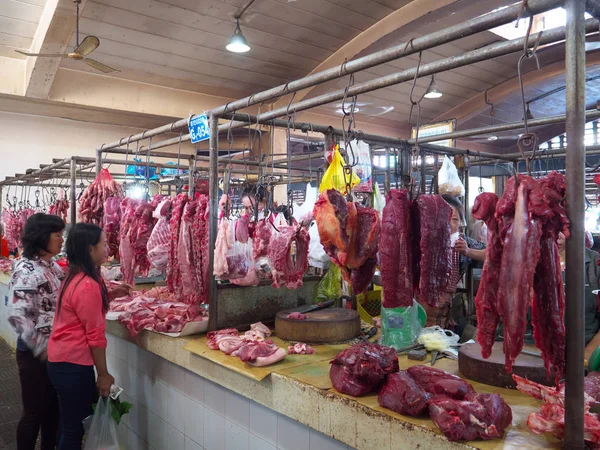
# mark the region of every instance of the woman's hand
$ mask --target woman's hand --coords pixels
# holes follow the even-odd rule
[[[129,284],[120,284],[109,291],[109,296],[111,300],[113,300],[117,298],[124,297],[130,295],[133,289]]]
[[[460,237],[456,240],[454,248],[460,253],[464,255],[468,256],[469,248],[467,245],[466,241],[461,237]]]
[[[114,377],[108,373],[104,374],[98,376],[96,385],[100,396],[104,397],[108,397],[110,393],[110,389],[114,382]]]

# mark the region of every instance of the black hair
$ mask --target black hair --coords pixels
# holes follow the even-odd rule
[[[25,224],[21,239],[23,247],[23,256],[29,259],[39,256],[41,252],[46,251],[47,253],[51,234],[57,232],[62,232],[65,228],[65,223],[59,216],[42,213],[36,213],[29,218]]]
[[[242,193],[242,197],[249,197],[253,201],[260,203],[265,199],[265,190],[263,186],[251,185],[253,186],[248,186],[244,189]]]
[[[464,207],[461,201],[457,197],[446,194],[441,194],[442,198],[454,209],[458,212],[459,217],[462,224],[466,224],[465,218],[465,214]]]
[[[95,225],[86,223],[77,223],[70,230],[66,243],[66,248],[67,258],[69,262],[69,270],[67,276],[62,285],[58,301],[57,313],[59,314],[63,295],[69,285],[78,274],[83,273],[91,278],[100,285],[102,293],[102,305],[104,313],[108,310],[109,302],[109,297],[107,288],[100,275],[100,268],[95,265],[91,257],[90,250],[90,246],[96,246],[100,241],[102,236],[103,230],[99,227]]]

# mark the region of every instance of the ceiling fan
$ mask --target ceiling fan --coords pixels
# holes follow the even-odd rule
[[[86,36],[83,41],[79,44],[79,6],[82,0],[73,0],[77,7],[76,30],[76,46],[73,52],[52,54],[44,53],[31,53],[15,50],[16,52],[26,56],[62,58],[66,58],[85,62],[86,64],[95,69],[104,73],[109,73],[118,72],[120,71],[86,56],[91,53],[99,46],[100,42],[96,36]]]

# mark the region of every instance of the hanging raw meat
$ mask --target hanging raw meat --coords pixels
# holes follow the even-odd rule
[[[187,194],[180,193],[175,199],[172,204],[172,211],[169,225],[171,238],[170,244],[169,259],[167,267],[167,283],[169,291],[181,295],[181,274],[177,258],[177,252],[180,229],[180,225],[182,221],[183,209],[188,200]]]
[[[5,231],[5,236],[4,236],[11,251],[21,246],[21,237],[26,222],[35,212],[34,210],[29,208],[15,212],[5,208],[2,213],[2,222],[4,223]]]
[[[278,231],[274,231],[269,245],[268,252],[269,265],[272,273],[273,281],[273,286],[277,288],[284,286],[290,289],[295,289],[303,285],[303,277],[308,267],[308,250],[310,238],[308,232],[304,226],[296,225],[279,227]]]
[[[247,243],[249,238],[249,231],[250,217],[248,214],[244,214],[236,221],[235,230],[236,241],[243,243]]]
[[[216,239],[214,255],[213,274],[214,275],[220,278],[226,277],[229,273],[229,268],[227,258],[228,252],[233,246],[233,237],[231,233],[230,221],[224,217],[220,220]]]
[[[481,346],[483,358],[489,358],[494,342],[499,319],[497,300],[498,285],[502,254],[502,244],[498,228],[498,223],[495,217],[495,211],[498,198],[496,194],[483,192],[476,197],[472,213],[475,219],[484,221],[488,229],[487,236],[485,260],[481,277],[486,288],[481,287],[478,291],[475,300],[477,319],[477,340]]]
[[[255,227],[253,238],[253,256],[255,260],[258,260],[260,257],[267,256],[268,248],[274,228],[268,220],[262,219],[264,220],[259,220]]]
[[[122,187],[119,183],[115,182],[107,169],[102,169],[100,173],[94,181],[87,188],[79,200],[79,207],[78,212],[79,220],[83,222],[95,224],[101,227],[104,211],[104,204],[107,198],[112,196],[122,198]]]
[[[381,262],[380,269],[383,287],[383,306],[387,308],[406,307],[413,305],[413,268],[411,236],[411,203],[407,189],[398,190],[392,189],[386,197],[386,205],[383,210],[379,251]]]
[[[209,222],[210,218],[209,209],[209,197],[206,195],[200,195],[197,202],[196,214],[194,218],[193,229],[194,236],[193,243],[195,259],[194,272],[196,284],[196,296],[198,304],[208,303],[209,281],[209,275],[208,271],[209,265]]]
[[[120,243],[119,250],[120,267],[123,279],[126,283],[132,284],[134,279],[135,271],[135,259],[134,252],[129,235],[129,231],[133,223],[136,209],[140,201],[126,197],[121,203],[120,207],[121,211]]]
[[[331,189],[322,192],[315,205],[313,213],[317,223],[321,243],[333,262],[341,268],[345,280],[351,284],[355,293],[363,293],[372,281],[376,265],[376,256],[378,249],[381,228],[378,213],[373,209],[347,201],[338,191]]]
[[[426,302],[433,307],[437,307],[439,303],[439,296],[442,290],[446,288],[450,280],[451,265],[450,228],[450,219],[452,215],[452,209],[440,195],[420,195],[416,201],[418,209],[418,219],[420,235],[419,280],[419,298],[421,302]]]
[[[158,220],[152,231],[146,247],[149,259],[153,267],[159,270],[165,270],[168,263],[168,257],[170,245],[170,240],[169,219],[171,214],[172,200],[167,197],[161,201],[153,212],[153,217]]]
[[[115,257],[119,255],[120,232],[121,216],[121,199],[117,197],[108,197],[104,204],[103,229],[105,233],[108,249],[108,257]]]
[[[68,200],[66,199],[65,194],[65,190],[61,189],[57,199],[50,207],[48,213],[54,215],[61,217],[66,224],[67,221],[67,217],[70,204]]]
[[[195,292],[194,286],[195,278],[194,266],[193,237],[193,232],[192,227],[194,216],[196,212],[197,205],[197,201],[189,201],[185,204],[183,212],[182,221],[180,228],[180,233],[177,248],[177,260],[181,276],[181,289],[184,296],[192,296]]]

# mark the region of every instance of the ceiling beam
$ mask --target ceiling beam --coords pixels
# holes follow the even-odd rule
[[[437,122],[456,119],[458,124],[464,123],[468,120],[489,109],[490,107],[485,101],[485,91],[474,96],[460,104],[436,117],[430,122]],[[565,61],[563,60],[542,67],[542,70],[533,70],[523,74],[523,84],[524,88],[536,85],[554,77],[565,73]],[[497,105],[509,96],[520,89],[518,77],[514,77],[487,90],[487,98],[492,104]],[[600,52],[595,52],[586,54],[586,67],[600,64]]]
[[[73,0],[47,0],[30,49],[30,53],[65,53],[76,27],[76,8]],[[26,61],[25,78],[25,96],[34,98],[47,99],[62,58],[34,57],[28,57]],[[87,0],[82,0],[80,7],[80,13],[82,13]]]
[[[358,35],[335,52],[310,72],[307,76],[339,65],[354,58],[363,51],[383,38],[400,28],[422,17],[435,11],[457,2],[459,0],[412,0],[411,2],[393,12]],[[299,91],[294,94],[294,101],[299,101],[306,97],[317,85],[309,88]],[[291,96],[286,96],[281,98],[273,104],[273,109],[288,106]]]

